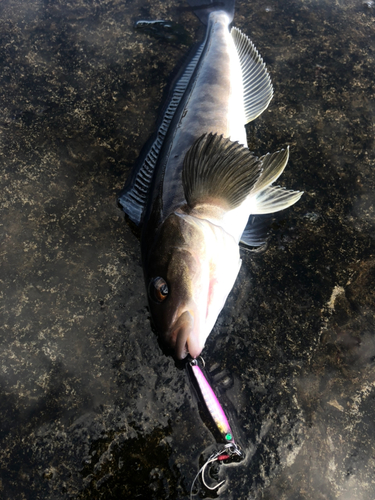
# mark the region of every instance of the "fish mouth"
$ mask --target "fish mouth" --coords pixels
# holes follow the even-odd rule
[[[192,333],[188,338],[186,343],[186,347],[187,351],[193,359],[197,358],[201,353],[202,349],[198,340]]]
[[[189,353],[189,340],[192,335],[193,331],[194,323],[194,317],[191,311],[185,310],[179,317],[172,327],[170,331],[170,337],[174,345],[174,351],[175,357],[179,360],[184,359]]]
[[[185,310],[176,321],[170,330],[170,337],[174,352],[175,359],[181,360],[185,359],[188,354],[193,358],[195,358],[199,356],[202,350],[197,336],[194,331],[194,313],[189,310]]]

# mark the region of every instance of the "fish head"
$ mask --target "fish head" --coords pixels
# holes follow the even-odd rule
[[[221,232],[207,222],[184,215],[173,213],[164,221],[148,254],[144,269],[149,305],[153,323],[160,338],[172,351],[175,358],[184,359],[188,353],[194,358],[200,355],[209,334],[212,329],[238,274],[240,260],[238,246],[231,237],[227,243],[223,244]],[[228,265],[228,259],[234,259],[234,265]]]

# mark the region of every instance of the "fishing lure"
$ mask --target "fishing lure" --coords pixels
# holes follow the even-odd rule
[[[208,489],[212,491],[220,487],[226,481],[224,480],[214,486],[209,486],[206,482],[204,477],[206,468],[209,464],[216,461],[221,462],[235,457],[242,458],[244,454],[235,442],[232,431],[226,416],[216,396],[199,366],[197,360],[193,359],[189,363],[194,376],[206,406],[225,443],[224,447],[218,452],[213,453],[208,459],[198,472],[192,484],[190,492],[190,498],[192,498],[192,493],[194,485],[200,474],[204,485]]]

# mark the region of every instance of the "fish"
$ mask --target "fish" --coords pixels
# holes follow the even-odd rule
[[[273,95],[273,87],[265,63],[250,39],[238,29],[231,26],[234,15],[234,0],[216,2],[204,0],[187,0],[192,9],[206,27],[205,39],[195,47],[182,68],[171,90],[153,138],[142,151],[118,199],[119,204],[132,222],[141,227],[141,256],[150,313],[153,326],[166,349],[177,360],[183,360],[188,354],[194,359],[199,356],[236,280],[241,266],[240,245],[254,247],[262,244],[265,240],[253,218],[260,214],[269,214],[288,208],[300,199],[302,193],[273,185],[285,169],[289,156],[289,148],[257,158],[248,148],[245,125],[257,118],[268,107]]]

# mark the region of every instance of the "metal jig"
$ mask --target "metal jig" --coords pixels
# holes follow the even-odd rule
[[[190,492],[190,499],[192,499],[193,493],[193,488],[200,474],[201,475],[203,485],[208,489],[212,491],[217,489],[225,483],[225,479],[214,486],[210,486],[206,483],[205,476],[206,467],[211,463],[217,461],[221,462],[236,456],[239,457],[243,457],[243,453],[235,442],[234,440],[232,431],[226,416],[216,396],[200,368],[196,359],[192,359],[189,363],[190,366],[204,400],[205,404],[225,442],[224,448],[217,452],[212,454],[198,472],[193,481]]]

